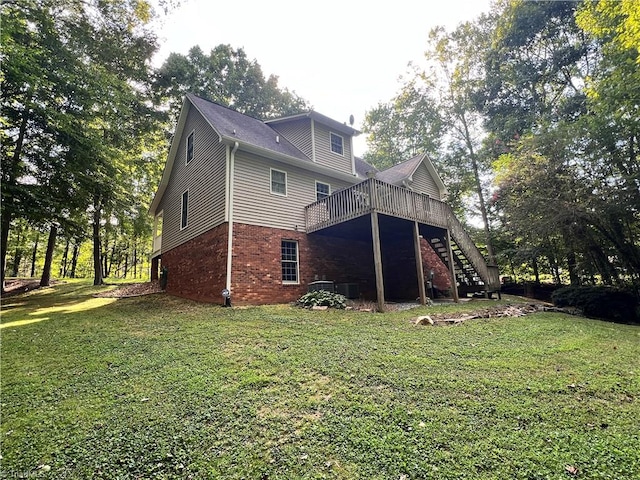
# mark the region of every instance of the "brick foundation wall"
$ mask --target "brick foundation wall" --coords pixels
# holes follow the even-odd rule
[[[308,283],[318,280],[328,280],[337,283],[357,283],[361,299],[376,300],[375,274],[372,241],[359,241],[314,234],[243,224],[233,224],[232,278],[231,291],[233,305],[290,303],[308,291]],[[228,233],[227,224],[223,224],[188,242],[162,254],[162,266],[168,268],[167,293],[199,301],[222,304],[223,300],[220,293],[226,284],[227,240]],[[417,297],[418,291],[412,240],[383,246],[383,268],[387,299],[412,299]],[[298,241],[299,259],[299,285],[283,284],[281,276],[281,240]],[[424,239],[421,246],[426,281],[431,267],[435,270],[434,284],[443,291],[450,287],[448,270]]]
[[[451,290],[451,278],[448,268],[440,258],[433,248],[429,244],[427,240],[421,238],[421,256],[422,254],[425,281],[429,280],[430,269],[434,269],[434,287],[442,291]]]
[[[309,235],[305,233],[244,224],[234,224],[232,279],[232,304],[265,304],[286,303],[294,301],[308,291],[308,284],[316,280],[329,280],[339,283],[358,283],[361,294],[375,297],[375,276],[373,271],[372,248],[370,243],[350,241],[321,235]],[[283,284],[281,274],[281,240],[298,241],[299,265],[299,285]]]
[[[167,284],[166,290],[169,294],[204,302],[215,303],[222,303],[221,291],[226,286],[226,269],[228,232],[226,222],[167,252],[163,252],[161,262],[163,267],[168,267]]]

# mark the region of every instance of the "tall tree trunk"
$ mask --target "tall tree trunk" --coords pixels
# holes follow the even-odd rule
[[[576,256],[574,252],[569,252],[567,255],[567,263],[570,279],[570,284],[573,286],[580,286],[580,280],[577,271],[577,263]]]
[[[30,277],[34,277],[35,275],[37,252],[39,242],[40,232],[38,232],[36,238],[33,249],[32,253],[31,262],[31,268]]]
[[[537,257],[534,256],[532,259],[532,267],[534,272],[535,284],[539,286],[540,284],[539,268],[538,267]]]
[[[103,283],[101,252],[100,226],[101,214],[101,203],[97,197],[94,200],[94,209],[92,222],[93,244],[93,253],[94,275],[94,285],[102,285]]]
[[[44,266],[42,275],[40,283],[40,286],[49,286],[50,284],[51,268],[57,233],[57,225],[53,224],[51,227],[48,240]]]
[[[23,251],[21,247],[16,247],[14,254],[13,263],[13,272],[12,272],[14,277],[18,277],[19,276],[20,264],[22,260]]]
[[[18,173],[17,168],[21,156],[29,118],[29,110],[25,108],[20,127],[15,147],[11,161],[8,166],[3,164],[3,170],[8,173],[7,183],[14,185],[16,182]],[[5,283],[5,277],[6,257],[8,245],[8,236],[11,223],[13,219],[13,214],[8,211],[10,207],[5,209],[2,215],[0,238],[0,290],[4,293]],[[31,94],[29,94],[26,101],[26,105],[30,104],[31,98]]]
[[[60,268],[61,277],[64,278],[67,276],[68,257],[70,242],[68,238],[66,240],[65,247],[61,264],[61,270]]]
[[[76,269],[79,252],[79,246],[77,242],[74,245],[73,249],[71,265],[71,269],[69,277],[71,278],[75,278],[76,276]]]
[[[138,264],[137,255],[137,246],[134,246],[133,257],[133,263],[134,275],[134,279],[137,278],[137,262]]]
[[[2,216],[1,229],[0,237],[1,237],[0,243],[1,241],[1,256],[0,260],[1,266],[1,279],[0,277],[1,285],[1,291],[4,292],[5,284],[5,264],[6,256],[8,245],[8,236],[11,220],[11,215],[6,210]]]
[[[487,210],[481,183],[477,156],[474,149],[471,134],[466,119],[464,115],[458,115],[463,127],[465,140],[472,163],[473,172],[479,201],[479,205],[484,226],[484,231],[486,239],[487,251],[489,259],[489,263],[492,265],[497,265],[494,252],[492,238]]]
[[[16,247],[14,253],[12,268],[12,273],[14,277],[18,277],[19,272],[19,268],[22,257],[23,250],[20,246],[21,237],[19,229],[16,243]]]
[[[129,258],[128,249],[128,245],[127,248],[124,258],[123,278],[125,278],[126,279],[128,271],[129,264],[128,263]]]

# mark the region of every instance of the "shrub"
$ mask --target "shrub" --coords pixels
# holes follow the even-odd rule
[[[345,296],[324,290],[319,290],[310,292],[302,296],[296,301],[296,305],[301,307],[308,308],[315,306],[326,306],[339,309],[345,309],[347,300]]]
[[[638,310],[638,297],[632,292],[605,286],[586,286],[576,287],[571,286],[558,289],[552,295],[552,302],[559,307],[574,307],[580,309],[585,316],[625,323],[635,323],[639,321]]]

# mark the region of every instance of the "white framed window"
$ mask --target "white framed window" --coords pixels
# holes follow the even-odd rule
[[[186,164],[187,164],[193,159],[194,155],[194,135],[195,131],[193,131],[188,135],[187,139],[186,148]]]
[[[181,211],[181,230],[187,227],[188,225],[188,209],[189,195],[189,191],[187,190],[182,194]]]
[[[343,137],[335,133],[330,132],[330,148],[332,152],[340,155],[344,155],[344,141]]]
[[[288,240],[281,240],[281,266],[282,280],[283,284],[299,284],[299,268],[298,245],[298,241]]]
[[[331,192],[330,189],[330,185],[322,182],[317,181],[315,182],[316,190],[316,200],[320,200],[329,196],[330,196]]]
[[[276,195],[287,196],[287,174],[286,172],[273,169],[270,170],[271,186],[271,193]]]

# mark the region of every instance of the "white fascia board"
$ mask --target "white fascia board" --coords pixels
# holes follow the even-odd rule
[[[152,202],[149,208],[149,214],[154,216],[164,193],[168,185],[168,183],[175,160],[178,148],[190,108],[191,102],[185,97],[181,108],[181,112],[172,139],[169,151],[161,179]]]

